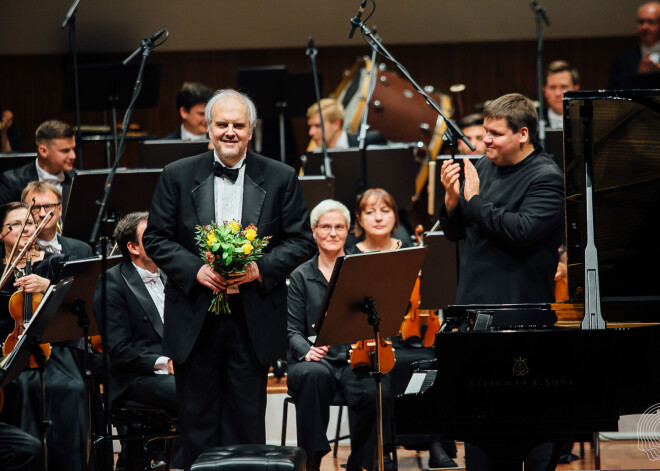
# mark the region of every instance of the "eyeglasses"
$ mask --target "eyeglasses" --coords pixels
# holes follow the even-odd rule
[[[31,212],[34,216],[40,213],[42,209],[46,211],[47,212],[53,210],[62,203],[60,202],[56,203],[55,203],[40,205],[33,205]]]
[[[323,235],[327,235],[330,234],[333,229],[334,229],[337,234],[341,234],[348,230],[346,225],[334,225],[336,226],[328,225],[317,225],[316,227]]]
[[[21,225],[21,223],[19,222],[15,222],[10,224],[5,224],[5,226],[9,228],[12,232],[16,229],[20,229]],[[34,227],[35,223],[31,221],[27,221],[25,225],[25,227]]]

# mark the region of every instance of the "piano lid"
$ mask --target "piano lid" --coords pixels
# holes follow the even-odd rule
[[[660,279],[656,271],[660,264],[660,244],[657,236],[660,218],[660,90],[646,90],[614,91],[566,91],[564,101],[564,125],[566,212],[569,293],[577,301],[583,300],[584,278],[584,253],[586,241],[586,211],[583,204],[583,195],[585,187],[585,159],[592,162],[594,198],[593,211],[603,317],[608,321],[619,320],[657,320],[660,316]]]

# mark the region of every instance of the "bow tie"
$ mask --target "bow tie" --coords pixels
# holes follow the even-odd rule
[[[213,167],[213,171],[214,175],[221,178],[225,177],[232,182],[235,183],[238,177],[240,168],[233,169],[224,166],[217,161],[214,161]]]
[[[143,271],[141,274],[142,281],[146,284],[151,283],[155,283],[160,279],[160,275],[158,271],[156,273],[152,273],[147,271]]]

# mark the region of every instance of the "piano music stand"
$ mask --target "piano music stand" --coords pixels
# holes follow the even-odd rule
[[[63,228],[64,235],[85,241],[89,240],[91,230],[98,212],[98,202],[102,199],[106,180],[109,169],[82,171],[77,174],[72,182],[66,214],[64,219]],[[108,201],[107,212],[110,216],[114,213],[116,222],[124,215],[136,211],[147,211],[158,179],[163,169],[121,169],[116,173],[113,185],[113,190]]]
[[[380,345],[381,333],[386,337],[394,336],[398,331],[426,251],[426,247],[415,247],[395,251],[377,252],[344,256],[337,259],[320,311],[315,327],[318,334],[314,345],[339,345],[374,338],[377,346]],[[377,406],[377,428],[378,470],[383,471],[382,390],[378,348],[376,348],[373,376],[376,383],[378,401]],[[388,274],[386,282],[382,279],[384,273]],[[366,313],[368,322],[364,322]],[[375,307],[378,302],[378,311]]]
[[[0,361],[0,388],[4,386],[15,379],[23,370],[32,354],[38,364],[40,383],[41,407],[39,414],[41,421],[40,431],[43,456],[43,469],[47,471],[47,439],[48,423],[46,417],[44,369],[46,359],[39,345],[44,342],[42,335],[49,325],[55,323],[54,316],[56,310],[70,287],[73,280],[69,278],[61,281],[55,285],[51,285],[44,296],[41,302],[12,352]]]

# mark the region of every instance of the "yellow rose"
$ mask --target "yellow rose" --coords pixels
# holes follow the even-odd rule
[[[215,243],[219,242],[218,241],[217,237],[212,233],[210,233],[207,238],[207,245],[210,247]]]
[[[256,238],[257,232],[255,229],[247,229],[246,233],[245,231],[245,236],[250,242],[254,240]]]
[[[235,233],[240,230],[240,226],[236,221],[232,221],[229,225],[229,226],[231,229],[232,233]]]
[[[243,250],[243,252],[245,255],[250,254],[253,249],[253,246],[249,243],[247,243],[241,246],[241,247]]]

